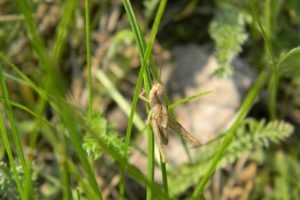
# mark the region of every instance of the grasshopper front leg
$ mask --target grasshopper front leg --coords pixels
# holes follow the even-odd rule
[[[144,88],[140,94],[139,93],[139,98],[145,102],[148,103],[150,103],[150,100],[144,96],[145,91]]]

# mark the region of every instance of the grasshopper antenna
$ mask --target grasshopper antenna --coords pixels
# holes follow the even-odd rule
[[[161,83],[161,72],[162,66],[160,64],[158,75],[158,82]]]
[[[159,70],[157,76],[158,74],[158,78],[157,79],[151,67],[150,66],[148,67],[151,74],[154,82],[162,83],[161,82],[161,67],[162,69],[161,64],[159,68],[158,66]]]
[[[154,81],[154,83],[156,79],[154,74],[150,65],[148,65],[149,67],[148,68],[151,74],[152,78]]]

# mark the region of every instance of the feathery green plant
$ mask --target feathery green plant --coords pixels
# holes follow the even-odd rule
[[[244,44],[248,37],[245,28],[246,23],[251,20],[251,16],[240,8],[235,7],[231,5],[225,5],[218,11],[216,16],[213,20],[210,25],[209,31],[210,35],[216,43],[216,56],[219,64],[219,68],[215,72],[216,75],[220,77],[225,77],[233,74],[233,70],[232,63],[235,58],[242,50],[241,46]]]
[[[92,114],[91,119],[89,119],[89,123],[92,124],[90,128],[93,132],[98,134],[97,137],[99,137],[109,146],[107,147],[114,149],[124,160],[125,158],[123,152],[124,145],[123,141],[119,138],[118,134],[114,129],[111,124],[109,124],[106,120],[101,114],[96,112]],[[83,142],[83,146],[87,152],[89,156],[90,156],[95,160],[99,158],[103,153],[103,150],[99,144],[98,141],[91,132],[87,132],[84,137]]]
[[[21,199],[21,194],[18,192],[15,180],[14,177],[13,173],[14,175],[13,169],[9,168],[5,163],[1,162],[0,163],[0,199],[4,199],[17,200]],[[18,176],[22,181],[24,175],[23,175],[21,166],[17,166],[19,167],[16,167]]]
[[[250,151],[256,148],[261,148],[269,146],[270,142],[275,143],[282,141],[288,137],[293,133],[293,126],[287,122],[281,121],[271,121],[267,123],[263,120],[258,121],[254,119],[248,118],[238,127],[232,143],[228,147],[217,167],[218,168],[224,167],[227,164],[232,163],[238,158],[246,151]],[[197,151],[197,164],[193,165],[189,165],[185,166],[178,171],[174,171],[169,177],[170,187],[170,192],[173,197],[183,192],[190,187],[196,183],[198,179],[204,175],[209,167],[216,152],[217,147],[224,142],[224,136],[220,136],[219,139],[205,145]]]

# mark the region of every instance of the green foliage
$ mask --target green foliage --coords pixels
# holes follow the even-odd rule
[[[219,65],[220,65],[218,69],[216,69],[215,74],[220,77],[225,77],[231,75],[233,71],[232,63],[234,59],[241,51],[241,47],[247,39],[247,34],[245,30],[245,26],[246,22],[251,20],[251,16],[244,11],[238,8],[228,5],[221,8],[221,9],[217,14],[213,21],[211,22],[209,30],[210,35],[216,43],[216,55]]]
[[[16,183],[14,179],[13,174],[11,170],[5,163],[1,162],[0,163],[0,199],[18,200],[20,199],[20,195],[19,195]],[[21,166],[20,166],[16,168],[19,176],[19,179],[23,179],[22,171]]]
[[[84,148],[88,154],[90,156],[95,160],[99,158],[103,154],[103,150],[98,141],[98,138],[100,138],[106,143],[108,147],[116,151],[120,155],[124,158],[124,154],[123,150],[124,146],[124,142],[119,138],[118,134],[114,129],[112,125],[108,123],[104,117],[101,114],[97,113],[93,113],[92,117],[90,121],[91,126],[90,129],[91,131],[86,133],[84,137],[84,141],[83,146]],[[93,134],[96,133],[97,135]]]
[[[247,118],[239,127],[233,141],[229,146],[222,159],[218,166],[218,168],[225,166],[227,164],[232,163],[243,153],[248,150],[253,150],[254,147],[261,148],[265,146],[268,146],[270,142],[278,143],[279,142],[290,136],[293,131],[292,125],[286,122],[282,121],[272,121],[266,124],[265,120],[257,121],[255,119]],[[178,171],[174,172],[172,176],[169,176],[170,180],[170,194],[175,196],[183,192],[198,181],[200,177],[204,175],[211,163],[211,161],[214,156],[216,152],[217,147],[224,141],[224,137],[221,136],[220,139],[214,141],[202,147],[197,153],[197,164],[185,166]]]
[[[153,15],[154,11],[157,6],[159,2],[159,0],[144,0],[143,3],[145,8],[144,13],[146,21],[147,22],[149,22],[151,18]]]
[[[263,152],[264,157],[261,159],[260,164],[263,164],[265,170],[261,171],[255,178],[255,186],[251,195],[249,199],[264,199],[281,200],[298,199],[300,192],[300,186],[299,181],[300,177],[300,173],[299,169],[300,165],[299,161],[296,156],[299,156],[299,152],[297,153],[295,152],[291,154],[289,152],[288,154],[280,150],[276,152]],[[269,191],[264,190],[267,184],[269,188]]]
[[[275,167],[278,174],[277,175],[275,179],[275,188],[274,199],[278,199],[286,200],[291,199],[289,194],[288,187],[289,183],[288,185],[287,181],[288,183],[289,169],[290,171],[289,166],[288,159],[285,158],[282,152],[278,152],[275,157]]]
[[[0,199],[3,200],[18,200],[22,198],[18,190],[16,182],[14,176],[12,168],[5,163],[1,161],[0,162]],[[24,170],[23,170],[21,165],[19,163],[16,167],[16,170],[18,177],[19,180],[24,183],[25,179]],[[31,177],[31,180],[33,184],[33,191],[31,192],[37,193],[36,186],[36,180],[37,174],[34,172]]]
[[[72,23],[72,21],[74,14],[78,1],[76,0],[72,0],[65,2],[65,4],[63,10],[64,10],[63,14],[62,19],[59,24],[56,32],[54,46],[53,44],[52,56],[55,61],[59,61],[61,57],[63,48],[64,46],[64,42],[66,41],[66,37],[68,33],[68,28]]]
[[[124,50],[124,46],[132,45],[134,42],[134,36],[133,32],[127,29],[123,29],[125,30],[118,31],[114,37],[111,44],[106,57],[105,58],[104,62],[104,66],[119,53],[122,53]]]
[[[238,137],[234,141],[230,146],[223,159],[222,165],[225,165],[227,163],[231,163],[235,161],[246,149],[252,149],[256,146],[259,147],[269,147],[270,142],[277,143],[286,138],[290,136],[293,131],[293,126],[287,122],[275,120],[270,122],[266,124],[265,120],[258,121],[248,118],[250,119],[246,119],[242,126],[238,129],[236,137]]]
[[[275,158],[275,172],[276,170],[275,182],[274,191],[275,191],[273,199],[295,199],[299,198],[300,190],[300,183],[299,185],[300,174],[299,170],[300,164],[296,157],[286,154],[281,151],[276,153]]]
[[[287,77],[292,79],[295,84],[300,85],[300,48],[298,47],[296,48],[295,48],[286,53],[284,53],[281,55],[277,64],[278,68],[281,73],[282,76]]]

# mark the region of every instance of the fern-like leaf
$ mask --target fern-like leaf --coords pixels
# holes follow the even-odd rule
[[[293,126],[287,122],[281,121],[272,121],[266,124],[264,120],[256,121],[255,119],[247,118],[244,122],[238,129],[235,137],[225,153],[222,160],[219,165],[218,168],[225,166],[227,164],[232,163],[247,150],[251,150],[255,147],[260,148],[269,146],[270,142],[274,142],[277,143],[281,141],[290,136],[293,131]],[[212,159],[214,155],[218,145],[223,142],[223,136],[219,139],[202,147],[197,153],[198,157],[197,159],[198,163],[194,165],[183,166],[180,170],[172,173],[174,175],[169,176],[170,190],[171,195],[175,196],[183,192],[190,187],[198,182],[200,178],[206,171],[210,165]]]
[[[17,186],[14,180],[13,175],[10,168],[3,162],[0,162],[0,199],[7,199],[16,200],[20,199],[20,196],[18,192]],[[17,168],[19,176],[19,178],[23,179],[23,175],[21,167],[20,167],[18,168]]]
[[[102,115],[98,113],[94,113],[91,119],[89,124],[91,125],[90,130],[86,134],[85,133],[83,146],[86,151],[88,154],[90,156],[95,160],[102,156],[102,149],[98,142],[99,137],[100,138],[111,148],[115,150],[122,156],[123,154],[123,147],[124,143],[120,138],[117,133],[114,129],[112,125],[107,122],[106,120]],[[97,135],[94,134],[96,133]]]
[[[210,35],[216,43],[216,56],[219,64],[219,68],[214,73],[219,77],[225,77],[231,75],[233,72],[232,62],[241,50],[241,46],[243,45],[247,38],[247,34],[245,30],[245,23],[251,19],[250,15],[244,11],[238,8],[228,5],[221,8],[221,10],[213,20],[210,25],[209,31]]]

